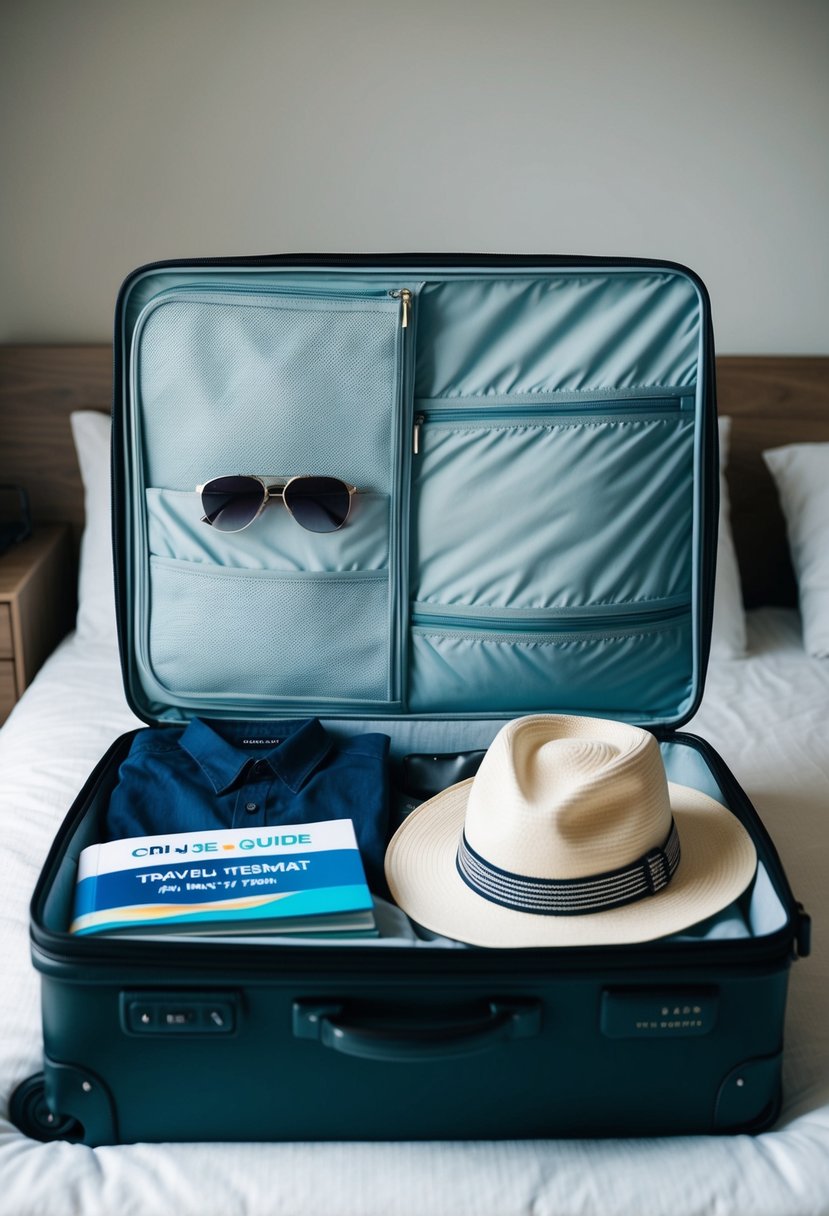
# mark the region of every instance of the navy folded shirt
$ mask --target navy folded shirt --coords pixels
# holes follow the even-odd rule
[[[382,896],[386,891],[383,863],[389,827],[388,764],[389,737],[375,732],[341,739],[332,737],[317,720],[244,723],[194,719],[184,728],[147,729],[138,733],[120,770],[107,815],[108,839],[224,828],[251,828],[343,818],[352,818],[370,889]]]

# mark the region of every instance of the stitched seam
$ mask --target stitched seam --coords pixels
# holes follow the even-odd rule
[[[610,418],[590,420],[575,419],[571,421],[504,423],[492,423],[482,420],[476,424],[471,423],[454,425],[434,421],[430,426],[439,426],[441,435],[457,434],[478,431],[508,431],[513,432],[525,430],[590,429],[597,429],[601,427],[642,426],[657,426],[674,425],[684,422],[692,426],[692,418],[684,419],[680,416],[671,418],[635,418],[616,419]]]
[[[641,632],[612,633],[598,632],[595,636],[577,637],[570,639],[540,639],[492,637],[481,636],[471,631],[467,632],[455,631],[441,633],[418,627],[413,630],[420,636],[436,640],[454,639],[484,645],[532,647],[544,646],[551,647],[560,647],[636,639],[645,640],[649,638],[656,632],[661,632],[676,627],[676,623],[671,621],[671,625],[657,624],[652,629]]]
[[[527,396],[531,395],[546,396],[553,396],[557,394],[577,394],[592,395],[597,393],[624,394],[655,389],[671,391],[678,396],[689,395],[696,389],[698,383],[678,384],[662,382],[651,382],[607,388],[594,386],[589,388],[535,388],[506,390],[498,393],[483,392],[443,393],[423,399],[433,401],[489,400],[494,397]],[[624,400],[624,396],[608,396],[607,401]]]

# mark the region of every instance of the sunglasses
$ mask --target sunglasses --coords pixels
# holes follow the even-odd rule
[[[254,522],[271,499],[281,501],[294,519],[302,528],[315,533],[329,533],[340,529],[348,519],[353,495],[358,492],[357,488],[337,478],[320,476],[297,476],[271,484],[257,475],[235,475],[214,478],[195,489],[200,494],[204,515],[201,521],[222,532],[232,533],[241,531]]]

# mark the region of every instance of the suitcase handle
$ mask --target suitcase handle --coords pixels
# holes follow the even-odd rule
[[[431,1024],[425,1019],[422,1024],[413,1026],[409,1017],[404,1025],[384,1024],[374,1015],[361,1024],[356,1015],[348,1012],[345,1002],[295,1001],[293,1007],[293,1030],[295,1037],[319,1041],[324,1046],[350,1056],[387,1062],[415,1063],[470,1055],[488,1050],[507,1040],[537,1036],[541,1026],[541,1001],[526,999],[493,999],[485,1002],[486,1013],[460,1022],[437,1018]]]

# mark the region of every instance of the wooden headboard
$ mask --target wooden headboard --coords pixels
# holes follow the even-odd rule
[[[83,491],[68,416],[78,409],[95,409],[110,413],[112,394],[112,350],[108,345],[46,346],[0,345],[0,483],[22,483],[28,491],[34,520],[71,522],[78,538],[84,522]]]
[[[728,477],[732,508],[732,521],[746,605],[794,603],[796,596],[782,517],[774,486],[759,453],[765,449],[793,442],[829,442],[829,357],[779,356],[728,356],[717,359],[719,413],[733,417]],[[35,520],[70,520],[79,536],[83,523],[83,494],[69,426],[69,415],[74,409],[91,408],[109,412],[111,397],[111,348],[107,346],[6,346],[0,346],[0,482],[22,483],[28,488]]]
[[[734,539],[740,568],[745,606],[749,608],[765,604],[796,604],[796,589],[790,561],[783,517],[773,482],[761,457],[761,451],[795,442],[829,442],[829,356],[725,356],[717,359],[717,387],[719,415],[733,418],[727,474]]]

